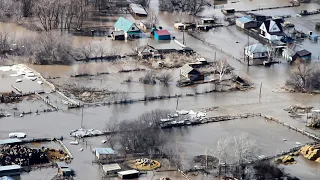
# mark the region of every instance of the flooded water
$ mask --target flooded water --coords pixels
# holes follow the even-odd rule
[[[193,110],[219,106],[221,110],[208,112],[209,116],[219,115],[249,113],[255,112],[273,116],[296,127],[305,129],[305,124],[289,117],[283,109],[294,104],[304,104],[319,107],[320,95],[277,93],[277,89],[282,85],[289,76],[290,68],[287,63],[275,64],[268,68],[262,66],[256,67],[246,65],[220,52],[219,48],[230,51],[231,56],[240,57],[240,51],[247,42],[247,36],[233,27],[229,27],[202,34],[205,39],[219,47],[214,49],[191,37],[186,35],[186,44],[207,58],[214,59],[214,52],[218,58],[225,58],[235,69],[235,73],[249,79],[256,84],[256,88],[247,92],[238,92],[216,93],[179,99],[179,109]],[[242,132],[246,132],[258,142],[265,155],[270,155],[293,147],[297,141],[302,143],[311,141],[308,138],[270,122],[266,122],[260,118],[240,120],[178,129],[169,132],[184,150],[188,157],[204,153],[204,149],[213,147],[218,138],[236,135]],[[68,144],[73,139],[68,137],[70,131],[80,127],[81,115],[80,109],[56,112],[37,116],[32,115],[21,118],[12,117],[0,119],[0,139],[6,139],[11,131],[19,131],[27,133],[28,137],[58,137],[62,135],[66,138],[65,142],[74,155],[74,159],[70,167],[74,168],[78,175],[76,179],[101,179],[101,171],[97,165],[92,163],[94,156],[90,149],[94,147],[108,147],[100,142],[103,138],[88,139],[88,145],[73,146]],[[118,105],[84,109],[84,126],[90,128],[103,129],[109,118],[114,117],[120,121],[126,119],[138,117],[141,113],[156,109],[175,109],[176,99],[126,105]],[[90,81],[83,81],[75,79],[69,79],[79,84],[90,85],[101,85],[101,87],[108,87],[112,90],[118,90],[129,91],[138,96],[157,94],[192,92],[193,88],[185,88],[181,90],[172,85],[168,87],[143,85],[136,82],[129,84],[113,83],[123,81],[129,74],[116,74],[106,75]],[[164,29],[168,29],[178,40],[182,41],[182,33],[174,30],[173,25],[174,21],[192,21],[196,19],[183,13],[177,13],[159,12],[157,6],[158,0],[151,0],[150,9],[158,14],[160,24]],[[121,47],[123,53],[131,52],[134,42],[130,41],[124,43],[113,41],[105,37],[73,37],[73,43],[76,48],[89,43],[95,46],[104,46],[109,52],[115,47]],[[287,171],[303,179],[315,179],[320,164],[311,163],[303,159],[299,159],[297,164],[284,167]],[[272,0],[267,1],[261,0],[244,0],[239,2],[226,4],[223,8],[234,8],[242,10],[263,7],[271,7],[289,4],[289,0],[284,1]],[[51,76],[62,76],[73,73],[75,67],[67,66],[32,66],[46,77]],[[297,28],[306,31],[313,30],[313,22],[319,20],[319,15],[299,19],[294,17],[287,20],[296,24]],[[300,10],[318,8],[316,4],[304,4],[300,7],[289,8],[272,11],[262,11],[258,13],[274,13],[278,15],[297,14]],[[23,180],[36,179],[46,179],[56,173],[55,168],[35,171],[21,176]],[[8,30],[15,33],[16,37],[36,34],[13,24],[0,23],[0,29]],[[315,59],[319,50],[319,45],[309,43],[309,41],[302,46],[311,50]],[[214,14],[220,16],[221,12],[219,8],[214,10],[206,10],[203,15]],[[136,80],[145,72],[131,73]],[[198,87],[200,89],[211,89],[210,84]],[[173,179],[181,180],[178,175],[169,173]],[[259,99],[259,86],[262,81],[261,97]],[[110,22],[102,22],[100,26],[110,25]],[[139,179],[151,179],[150,174]],[[82,152],[78,151],[82,146],[86,150]],[[171,74],[177,74],[177,70],[172,70]],[[167,174],[157,174],[157,178]],[[282,141],[283,138],[288,139],[287,143]],[[66,79],[57,79],[57,81],[65,81]],[[26,106],[33,107],[32,102]],[[249,42],[255,42],[251,37]]]

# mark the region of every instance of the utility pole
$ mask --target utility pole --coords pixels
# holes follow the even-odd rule
[[[83,128],[83,106],[82,108],[82,115],[81,124],[81,128]]]
[[[248,34],[248,38],[247,47],[249,47],[249,30],[247,32]],[[247,57],[247,65],[250,66],[249,61],[249,57]],[[245,52],[244,51],[244,53],[245,53]]]
[[[185,30],[183,26],[183,44],[186,45],[185,42]]]
[[[259,95],[259,100],[261,98],[262,86],[262,82],[261,82]]]

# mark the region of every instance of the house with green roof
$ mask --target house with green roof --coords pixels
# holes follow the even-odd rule
[[[133,38],[140,37],[141,33],[142,33],[140,29],[137,26],[137,25],[129,20],[122,17],[121,16],[115,24],[114,27],[115,27],[115,31],[123,31],[125,34],[125,38]]]

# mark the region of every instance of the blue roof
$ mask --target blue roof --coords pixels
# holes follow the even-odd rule
[[[121,16],[115,24],[114,27],[120,30],[123,30],[124,32],[128,32],[134,23],[129,20],[126,19],[122,17]]]
[[[0,178],[0,180],[14,180],[14,179],[8,176],[4,176]]]
[[[9,144],[18,143],[23,142],[19,139],[15,138],[11,139],[8,139],[0,140],[0,145]]]
[[[251,19],[251,18],[243,16],[243,17],[236,19],[242,23],[246,23],[254,21],[254,20]]]
[[[8,165],[6,166],[0,166],[0,171],[14,170],[18,170],[23,168],[19,165]]]
[[[115,151],[113,149],[109,148],[95,148],[96,152],[101,155],[104,155],[115,154]]]
[[[311,38],[316,38],[320,36],[316,34],[315,34],[310,35]]]

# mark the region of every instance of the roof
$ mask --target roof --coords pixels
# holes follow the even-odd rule
[[[311,56],[311,52],[308,51],[304,49],[304,50],[297,51],[296,54],[300,56],[300,57],[307,56]]]
[[[139,4],[132,3],[129,5],[131,9],[135,14],[146,15],[148,14],[144,8]]]
[[[61,171],[64,172],[71,172],[73,171],[69,168],[62,168]]]
[[[59,168],[69,168],[69,167],[66,163],[62,162],[56,162],[56,164],[57,164]]]
[[[216,19],[208,17],[207,17],[205,18],[201,18],[201,20],[208,21],[214,21]]]
[[[319,35],[315,34],[313,34],[309,36],[313,39],[319,37]]]
[[[130,28],[135,24],[129,20],[126,19],[122,17],[121,16],[115,24],[114,27],[118,29],[125,31],[123,32],[127,32],[131,29]]]
[[[6,166],[0,166],[0,171],[14,170],[18,170],[23,168],[19,165],[8,165]]]
[[[118,31],[113,31],[112,34],[116,36],[123,35],[124,35],[124,31],[122,30]]]
[[[195,68],[193,68],[188,64],[186,64],[180,68],[181,74],[187,74],[193,70]]]
[[[169,35],[171,34],[166,30],[155,30],[157,31],[153,31],[160,36]]]
[[[113,149],[109,148],[95,148],[95,150],[98,154],[103,155],[115,154],[115,151]]]
[[[0,178],[0,180],[14,180],[14,179],[8,176],[4,176]]]
[[[252,52],[250,53],[255,53],[268,52],[268,48],[262,44],[261,43],[257,43],[246,47],[247,51]]]
[[[107,164],[102,166],[103,171],[105,172],[117,170],[120,170],[122,168],[118,165],[120,164],[115,163],[113,164]]]
[[[117,173],[121,175],[125,175],[136,174],[140,172],[136,170],[127,170],[125,171],[121,171]]]
[[[267,30],[269,34],[274,35],[282,35],[284,34],[283,31],[281,23],[278,21],[271,20],[267,20],[263,22],[265,24],[266,30]],[[277,25],[280,31],[281,32],[270,32],[270,26],[273,22]]]
[[[254,21],[255,20],[253,20],[250,18],[244,16],[242,17],[237,19],[237,21],[240,21],[242,23],[246,23]]]
[[[22,141],[20,139],[14,138],[12,139],[8,139],[0,140],[0,145],[9,144],[17,143],[21,143]]]

